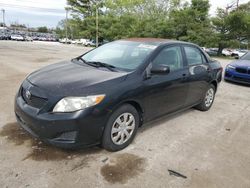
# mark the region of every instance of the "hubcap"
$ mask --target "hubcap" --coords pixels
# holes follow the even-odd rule
[[[111,136],[113,143],[117,145],[121,145],[128,141],[132,135],[134,131],[135,127],[135,120],[134,116],[130,113],[123,113],[117,118],[113,124],[111,131]]]
[[[213,101],[214,97],[214,92],[213,88],[211,88],[207,91],[205,99],[205,105],[206,107],[210,107]]]

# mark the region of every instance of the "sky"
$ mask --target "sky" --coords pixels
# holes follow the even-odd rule
[[[31,27],[46,26],[51,28],[56,27],[59,21],[65,18],[66,13],[64,8],[66,5],[66,0],[0,0],[0,10],[5,8],[5,19],[8,26],[11,23],[16,22],[27,25]],[[225,8],[229,4],[237,0],[210,0],[211,9],[210,10],[210,15],[215,15],[217,7]],[[239,0],[240,4],[248,2],[250,0]],[[2,14],[0,14],[0,22],[2,22]]]
[[[14,22],[18,22],[18,23],[27,25],[31,27],[46,26],[52,28],[52,27],[56,27],[59,21],[65,18],[66,14],[64,7],[66,6],[66,0],[0,0],[0,10],[5,8],[5,21],[7,25]],[[2,12],[0,15],[0,22],[2,22]]]

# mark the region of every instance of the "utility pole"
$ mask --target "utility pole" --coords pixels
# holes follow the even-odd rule
[[[239,4],[239,0],[237,0],[236,5],[238,10]]]
[[[99,40],[98,42],[99,35],[98,37],[99,31],[99,25],[98,20],[99,22],[98,18],[99,20],[98,15],[98,3],[96,3],[96,47],[100,46],[99,45]]]
[[[5,9],[1,9],[2,13],[3,23],[3,27],[5,27]]]
[[[68,38],[68,10],[66,7],[66,18],[65,25],[66,29],[65,27],[66,37],[66,44],[68,41],[67,42]]]

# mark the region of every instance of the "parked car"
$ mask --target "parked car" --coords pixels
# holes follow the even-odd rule
[[[73,148],[91,146],[100,144],[109,151],[115,151],[123,149],[131,143],[135,136],[138,128],[147,122],[167,114],[172,114],[193,107],[203,111],[209,110],[213,103],[217,89],[222,77],[222,67],[217,61],[213,60],[196,45],[189,43],[159,39],[136,38],[116,41],[106,44],[69,61],[63,62],[48,66],[32,73],[23,82],[15,98],[15,113],[18,122],[27,132],[47,143],[64,148]]]
[[[111,41],[106,40],[102,40],[99,42],[99,46],[109,43]]]
[[[238,50],[234,50],[231,55],[233,57],[239,57],[240,58],[241,57],[249,51],[247,50],[242,49],[244,50],[241,49],[236,49]]]
[[[96,46],[96,40],[88,40],[85,42],[85,46]],[[107,40],[99,39],[98,44],[98,46],[101,46],[108,43],[110,42]]]
[[[71,40],[66,38],[62,38],[64,39],[60,39],[59,42],[67,44],[70,44],[71,42]]]
[[[24,39],[26,41],[33,42],[33,38],[28,36],[25,36]]]
[[[24,37],[20,35],[11,35],[11,40],[22,41],[24,41]]]
[[[71,44],[77,44],[77,40],[71,40]]]
[[[9,36],[4,34],[0,34],[0,40],[10,40],[10,37]]]
[[[95,40],[88,40],[85,42],[85,46],[96,46],[96,44]]]
[[[246,84],[250,84],[250,52],[248,52],[239,59],[232,62],[233,63],[228,64],[226,68],[225,73],[224,79],[227,81],[231,81]]]
[[[87,39],[79,39],[78,43],[77,44],[85,45],[85,43],[89,40]]]
[[[231,56],[232,54],[232,50],[228,49],[223,49],[222,51],[222,55],[225,56]]]
[[[206,53],[211,56],[216,56],[218,53],[218,49],[214,48],[208,48],[207,50],[206,48]]]

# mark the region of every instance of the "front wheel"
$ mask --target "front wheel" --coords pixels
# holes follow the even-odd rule
[[[111,115],[105,128],[102,140],[102,146],[109,151],[118,151],[123,149],[129,145],[131,143],[135,136],[139,125],[139,115],[137,111],[132,105],[126,104],[119,108]]]
[[[195,107],[197,109],[202,111],[206,111],[210,109],[214,101],[215,95],[215,86],[211,84],[208,88],[203,99],[201,103]]]

